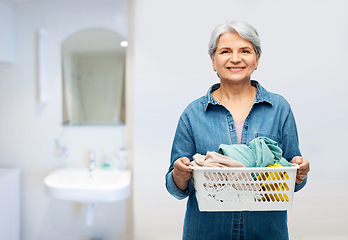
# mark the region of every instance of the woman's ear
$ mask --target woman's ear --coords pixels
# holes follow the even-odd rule
[[[260,52],[256,58],[256,62],[255,71],[258,67],[258,66],[260,58]]]
[[[210,56],[212,63],[213,70],[216,71],[215,60],[213,55],[211,53]]]

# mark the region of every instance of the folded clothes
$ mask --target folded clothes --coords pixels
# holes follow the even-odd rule
[[[219,146],[218,153],[231,158],[240,162],[246,167],[264,167],[271,166],[277,163],[284,167],[292,166],[286,159],[282,157],[282,151],[277,142],[265,137],[259,137],[252,140],[249,144],[249,146],[242,144],[238,144],[228,145],[222,144]]]
[[[241,162],[231,159],[231,158],[215,152],[211,152],[209,151],[208,150],[207,155],[196,154],[193,156],[193,160],[190,164],[190,166],[195,167],[219,167],[223,168],[230,167],[244,167],[244,166]]]

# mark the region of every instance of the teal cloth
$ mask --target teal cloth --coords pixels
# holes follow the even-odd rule
[[[242,144],[236,144],[230,145],[222,144],[219,146],[218,153],[229,157],[234,160],[241,162],[245,167],[266,167],[270,165],[277,163],[285,167],[292,166],[285,158],[282,157],[283,150],[278,146],[278,143],[266,137],[259,137],[252,140],[249,144],[249,146]]]

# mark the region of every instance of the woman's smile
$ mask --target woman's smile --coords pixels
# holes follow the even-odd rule
[[[239,72],[245,69],[243,68],[245,67],[227,67],[228,70],[232,72]]]

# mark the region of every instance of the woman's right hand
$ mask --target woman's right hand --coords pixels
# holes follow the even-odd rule
[[[183,191],[184,191],[187,189],[189,180],[192,176],[192,171],[194,171],[187,166],[190,164],[190,160],[186,157],[185,157],[177,159],[174,163],[173,178],[173,180],[177,187]]]

